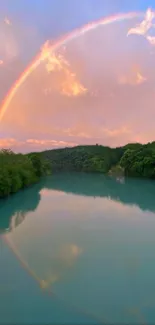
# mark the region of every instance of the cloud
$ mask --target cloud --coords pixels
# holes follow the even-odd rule
[[[114,139],[114,137],[117,142],[117,138],[122,137],[126,135],[131,135],[132,131],[128,128],[127,127],[123,127],[119,129],[114,129],[102,128],[98,129],[97,134],[93,128],[89,130],[89,134],[83,132],[82,127],[81,129],[80,125],[75,128],[71,129],[62,129],[58,130],[59,134],[61,134],[62,138],[66,136],[68,140],[64,140],[44,139],[39,139],[29,138],[24,140],[20,140],[15,138],[6,138],[0,139],[0,149],[8,149],[8,148],[16,152],[21,152],[40,151],[48,149],[57,148],[72,147],[81,144],[81,140],[85,140],[84,144],[88,144],[95,143],[99,140],[99,142],[101,141],[103,137],[108,139]],[[111,145],[111,143],[108,144]]]
[[[92,134],[91,132],[89,133],[84,132],[84,127],[81,127],[81,125],[78,125],[72,128],[62,129],[58,131],[63,133],[63,134],[68,136],[71,137],[83,138],[87,139],[92,138]]]
[[[122,85],[134,85],[132,86],[136,85],[139,85],[143,83],[147,80],[142,74],[141,72],[137,70],[136,71],[132,70],[134,71],[130,71],[128,75],[121,75],[118,79],[118,83]]]
[[[146,34],[152,26],[153,25],[152,22],[153,18],[154,20],[155,14],[150,8],[146,11],[145,18],[145,19],[139,24],[135,27],[134,28],[130,28],[127,34],[127,36],[132,35],[130,34],[146,35]]]
[[[42,43],[41,37],[42,36],[38,35],[37,28],[29,23],[26,24],[24,20],[12,18],[11,22],[9,18],[2,18],[0,21],[0,63],[1,61],[0,67],[1,71],[0,76],[0,85],[1,83],[0,92],[0,105],[6,95],[13,84],[19,77],[23,72],[32,59],[36,54]]]
[[[74,142],[70,141],[56,140],[45,139],[41,140],[37,139],[32,139],[20,140],[13,138],[2,138],[4,139],[0,139],[0,149],[10,149],[16,152],[29,152],[34,150],[35,151],[40,151],[48,149],[57,148],[70,147],[77,146],[78,144]]]
[[[4,139],[0,139],[0,149],[6,149],[10,148],[8,149],[16,148],[24,144],[24,142],[19,140],[17,140],[13,138],[2,138]]]
[[[115,137],[122,136],[128,134],[126,135],[132,134],[132,133],[131,129],[128,128],[124,126],[125,127],[123,127],[116,129],[112,129],[104,128],[101,130],[103,134],[107,136],[108,137]]]
[[[60,78],[59,79],[59,84],[58,86],[60,94],[70,97],[73,96],[79,96],[84,94],[88,91],[87,90],[80,82],[77,78],[76,74],[72,71],[69,62],[64,58],[62,54],[58,54],[51,52],[49,42],[46,42],[42,49],[42,57],[46,59],[45,63],[45,67],[48,73],[52,73],[55,72],[59,73]],[[47,96],[50,92],[50,88],[44,90],[44,91]]]
[[[0,52],[1,60],[2,60],[7,63],[16,58],[19,53],[19,47],[16,39],[13,34],[13,31],[7,30],[5,26],[4,27],[0,25]]]
[[[122,136],[127,134],[131,134],[133,132],[127,127],[115,128],[114,129],[101,127],[96,130],[96,128],[91,127],[87,127],[87,134],[84,130],[85,127],[80,124],[73,128],[63,129],[58,132],[60,132],[65,135],[68,135],[69,137],[73,137],[85,139],[91,139],[92,141],[92,138],[97,139],[95,140],[100,139],[103,137],[113,137]]]
[[[56,140],[52,140],[46,139],[48,140],[43,139],[45,140],[32,139],[28,139],[27,141],[26,139],[26,143],[32,145],[37,145],[39,147],[43,147],[41,148],[48,147],[67,147],[76,146],[77,144],[77,143],[62,141],[63,140],[58,141]]]
[[[12,26],[12,24],[10,20],[8,19],[10,18],[5,17],[4,22],[6,25],[11,26]]]
[[[151,45],[155,45],[155,36],[151,36],[150,35],[146,36],[146,38],[149,42]]]
[[[155,37],[153,36],[148,35],[149,30],[155,26],[153,23],[153,19],[155,18],[155,12],[153,11],[149,8],[146,12],[145,17],[145,19],[139,24],[135,27],[134,28],[130,28],[127,34],[127,36],[134,34],[141,35],[145,37],[151,45],[155,45]]]
[[[36,43],[40,44],[39,40],[39,36],[35,27],[28,24],[27,25],[23,22],[19,20],[17,20],[12,23],[10,19],[6,17],[2,20],[0,20],[0,58],[7,64],[12,62],[16,58],[21,56],[21,54],[25,60],[25,57],[30,55],[32,58],[33,52],[30,54],[29,47],[29,46],[33,46],[35,48]],[[38,51],[38,46],[37,49]]]

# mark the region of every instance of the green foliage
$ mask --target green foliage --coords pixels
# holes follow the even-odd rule
[[[125,174],[126,176],[141,177],[151,178],[155,178],[155,150],[154,146],[151,145],[153,144],[142,145],[138,150],[133,150],[129,149],[125,152],[120,161],[120,165],[124,168]]]
[[[49,163],[44,160],[40,154],[25,155],[19,154],[15,154],[10,150],[4,150],[4,149],[0,151],[0,197],[5,197],[12,193],[15,193],[21,189],[30,185],[38,181],[41,176],[49,173]]]
[[[40,153],[32,153],[25,155],[19,154],[15,154],[10,150],[0,150],[0,197],[5,197],[12,193],[16,193],[17,191],[38,181],[42,175],[46,175],[50,174],[52,170],[56,172],[61,171],[74,171],[106,173],[115,174],[116,176],[123,173],[127,176],[152,178],[155,179],[155,142],[144,145],[138,143],[128,144],[126,146],[118,148],[111,148],[98,145],[86,146],[79,146],[72,148],[68,148],[51,150]]]
[[[3,197],[9,195],[9,194],[11,190],[11,181],[9,177],[9,175],[7,170],[8,169],[0,168],[0,197]]]
[[[90,172],[109,173],[113,175],[120,175],[124,174],[127,176],[140,177],[155,178],[155,142],[144,145],[137,143],[133,143],[125,145],[124,147],[116,148],[115,149],[98,145],[90,146],[79,146],[72,148],[68,148],[51,150],[43,152],[43,156],[50,162],[52,170],[55,171],[79,171]]]
[[[93,146],[79,146],[72,148],[68,148],[51,150],[43,152],[43,156],[50,162],[52,170],[55,171],[73,171],[94,172],[98,172],[107,173],[112,166],[116,164],[120,159],[123,154],[122,148],[118,148],[114,149],[98,145]]]
[[[36,153],[36,154],[34,153],[32,154],[30,154],[29,157],[32,163],[33,167],[35,171],[36,176],[40,177],[43,173],[43,168],[41,159],[40,155]]]
[[[109,170],[108,174],[111,176],[115,176],[119,177],[124,176],[124,168],[119,165],[114,165],[116,166],[111,166],[113,167]]]
[[[21,180],[18,168],[15,166],[8,166],[8,178],[10,181],[10,193],[15,193],[22,188],[22,180]]]

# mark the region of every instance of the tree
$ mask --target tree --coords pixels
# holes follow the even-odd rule
[[[12,193],[15,193],[22,188],[26,187],[38,181],[40,177],[48,171],[48,175],[50,173],[50,169],[49,164],[40,154],[26,155],[19,154],[15,154],[10,150],[6,150],[4,149],[0,151],[0,197],[5,197]]]
[[[8,196],[10,194],[11,188],[11,181],[9,177],[9,173],[8,173],[7,169],[5,169],[1,167],[0,170],[0,197]]]

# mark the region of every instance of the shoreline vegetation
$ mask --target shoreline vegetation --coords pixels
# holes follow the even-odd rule
[[[42,176],[47,175],[61,171],[68,172],[74,171],[81,172],[103,173],[115,177],[123,177],[121,176],[155,179],[155,141],[144,145],[137,143],[128,144],[122,147],[112,148],[99,145],[85,145],[68,148],[47,150],[39,153],[20,154],[16,154],[9,150],[4,149],[0,151],[0,198],[7,197],[7,196],[33,184],[39,181]]]

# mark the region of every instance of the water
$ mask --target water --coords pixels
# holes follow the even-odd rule
[[[146,180],[117,180],[100,175],[72,174],[59,174],[43,179],[40,183],[5,200],[0,200],[0,324],[101,324],[155,324],[155,186],[155,182]]]

